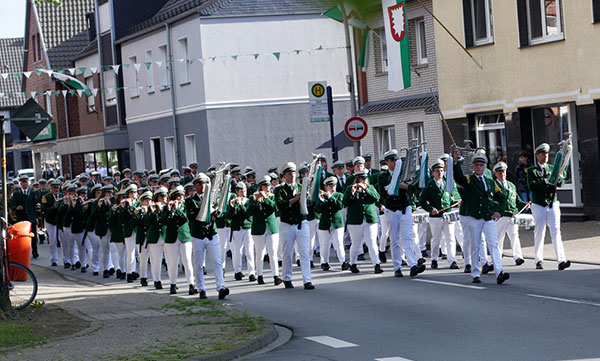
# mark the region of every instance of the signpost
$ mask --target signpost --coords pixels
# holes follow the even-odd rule
[[[357,117],[352,117],[346,121],[344,130],[346,135],[350,140],[355,141],[359,141],[365,137],[367,133],[368,129],[367,123],[363,118]]]
[[[310,111],[310,119],[311,123],[321,122],[325,122],[329,121],[328,101],[326,96],[327,82],[323,81],[318,82],[308,82],[309,97]]]

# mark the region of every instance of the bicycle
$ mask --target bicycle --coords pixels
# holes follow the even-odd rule
[[[4,218],[0,216],[0,222],[2,242],[3,252],[3,257],[5,284],[9,292],[10,303],[14,310],[22,310],[31,304],[37,295],[38,285],[37,279],[31,269],[17,262],[10,260],[6,245],[8,224]]]

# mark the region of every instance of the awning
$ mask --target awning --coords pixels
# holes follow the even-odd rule
[[[423,94],[412,96],[398,98],[388,99],[380,101],[366,103],[358,112],[359,116],[380,113],[425,108],[429,109],[430,108],[435,107],[438,94],[434,93],[435,94]]]

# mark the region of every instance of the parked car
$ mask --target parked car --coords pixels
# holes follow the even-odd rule
[[[30,182],[34,182],[35,178],[35,173],[33,168],[26,168],[28,169],[24,169],[18,170],[17,175],[17,179],[18,179],[23,175],[29,177]]]

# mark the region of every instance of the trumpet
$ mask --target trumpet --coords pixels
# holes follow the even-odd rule
[[[175,210],[179,208],[182,204],[183,203],[179,200],[173,200],[168,202],[168,206],[169,210]]]
[[[253,196],[254,200],[260,203],[264,202],[265,200],[274,195],[268,190],[266,191],[258,191],[253,194]]]

